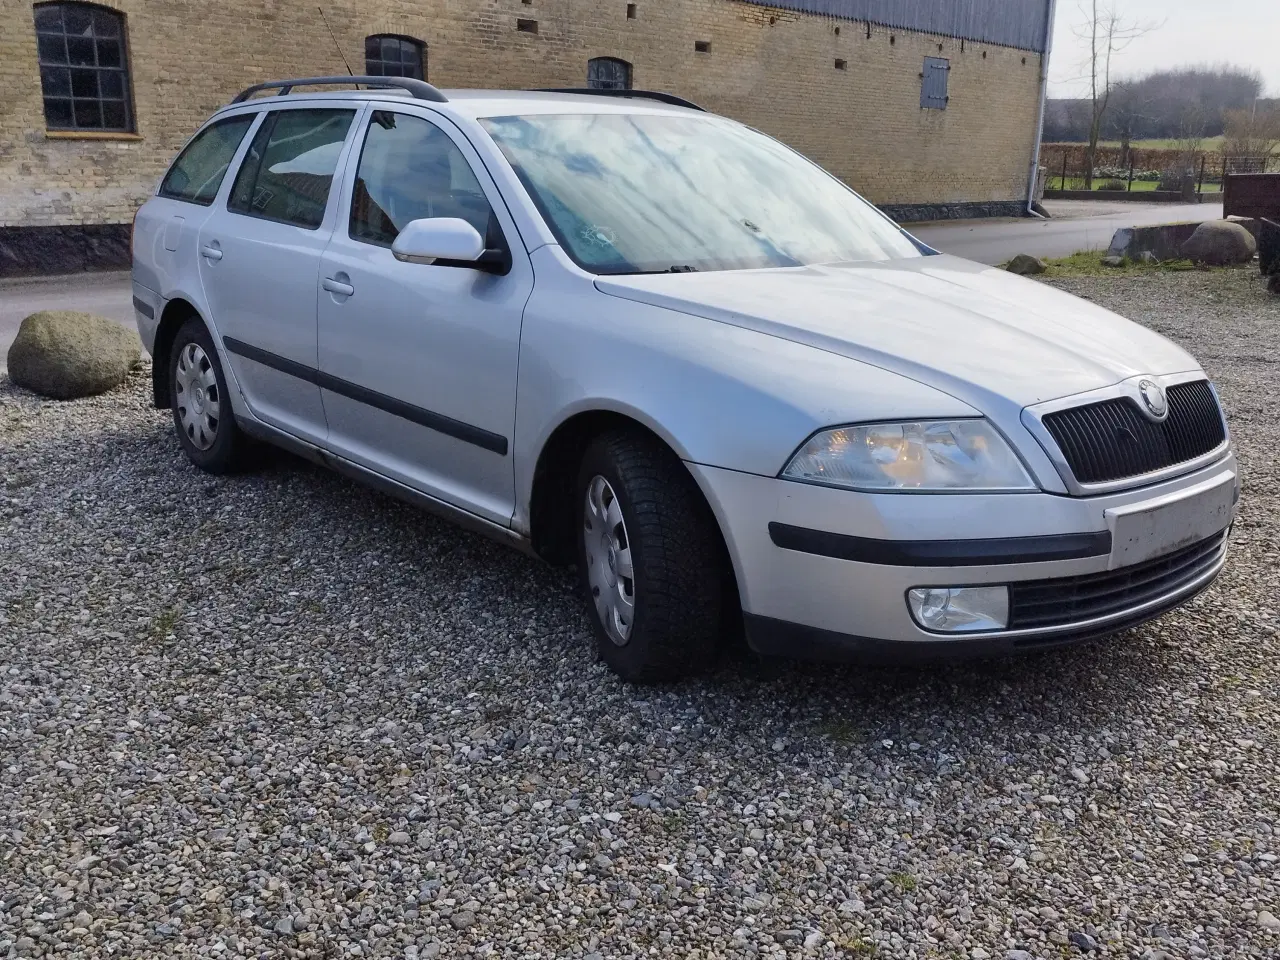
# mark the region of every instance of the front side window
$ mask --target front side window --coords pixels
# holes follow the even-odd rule
[[[625,90],[632,89],[631,64],[624,60],[610,57],[601,57],[588,60],[587,87],[593,89]]]
[[[366,37],[366,74],[370,76],[404,77],[421,80],[425,80],[425,43],[407,37],[379,35]]]
[[[34,6],[38,56],[46,124],[50,131],[131,132],[134,128],[123,16],[105,8],[79,3],[45,3]]]
[[[491,231],[491,208],[468,162],[454,142],[434,124],[417,116],[377,110],[370,119],[352,197],[350,236],[354,239],[389,247],[407,223],[420,218],[447,217],[464,219],[484,237]]]
[[[242,163],[228,201],[228,209],[238,213],[283,222],[310,229],[317,229],[322,222],[337,163],[355,112],[345,109],[299,109],[274,111],[265,118]]]
[[[159,192],[159,196],[209,206],[214,200],[236,151],[255,118],[255,114],[244,114],[213,123],[198,134],[181,153],[164,178]]]
[[[718,117],[651,114],[560,114],[485,118],[480,121],[516,171],[565,251],[583,268],[599,274],[742,269],[916,257],[921,253],[899,228],[831,175],[775,140],[739,124]]]

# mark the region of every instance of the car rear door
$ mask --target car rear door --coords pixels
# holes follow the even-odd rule
[[[509,524],[514,506],[514,475],[511,450],[521,318],[533,286],[532,267],[509,213],[470,142],[446,119],[427,109],[399,105],[373,108],[352,151],[343,190],[343,213],[322,258],[318,314],[320,383],[329,427],[328,445],[336,453],[423,492],[495,522]],[[491,247],[509,251],[506,268],[497,273],[466,266],[401,262],[392,253],[391,244],[406,223],[425,217],[458,217],[473,224]]]
[[[268,110],[256,130],[223,207],[214,210],[201,226],[197,252],[203,288],[220,341],[250,410],[258,418],[303,439],[323,443],[327,428],[317,381],[316,299],[320,257],[337,220],[337,203],[332,188],[335,172],[341,168],[361,106],[350,101],[310,99]]]
[[[217,118],[205,126],[189,141],[166,173],[157,192],[136,214],[133,232],[133,292],[140,333],[150,351],[164,300],[177,296],[190,296],[200,288],[196,251],[200,228],[211,213],[226,176],[257,117],[257,112],[244,111]],[[159,356],[157,363],[164,364],[169,358]]]

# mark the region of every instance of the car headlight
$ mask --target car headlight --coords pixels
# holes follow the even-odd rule
[[[782,472],[785,479],[871,491],[1024,490],[1036,489],[1025,468],[1001,435],[983,418],[945,421],[896,422],[838,427],[817,433],[800,448]]]

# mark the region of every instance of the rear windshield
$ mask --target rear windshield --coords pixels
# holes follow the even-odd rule
[[[583,268],[600,274],[725,270],[916,257],[921,252],[897,227],[838,180],[777,141],[734,122],[716,117],[639,114],[565,114],[493,117],[480,121],[510,162],[565,250]]]

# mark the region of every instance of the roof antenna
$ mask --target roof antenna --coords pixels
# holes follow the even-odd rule
[[[354,74],[328,22],[322,6],[318,6],[317,9],[333,41],[345,68],[346,68],[349,76],[354,76]]]

